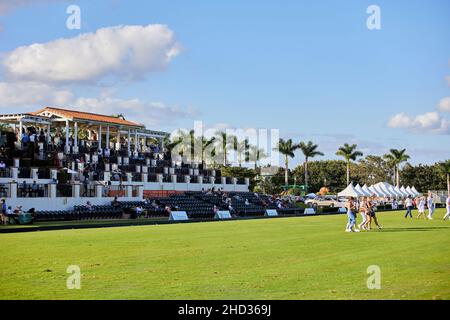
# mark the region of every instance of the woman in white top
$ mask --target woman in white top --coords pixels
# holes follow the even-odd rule
[[[423,197],[421,197],[418,203],[418,214],[417,218],[419,218],[423,215],[426,220],[425,209],[425,198]]]
[[[445,221],[448,217],[450,221],[450,193],[446,200],[446,212],[447,210],[445,217],[444,215],[444,219]]]

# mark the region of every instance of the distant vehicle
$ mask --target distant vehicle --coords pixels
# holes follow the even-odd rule
[[[305,204],[314,207],[345,207],[345,201],[343,201],[337,200],[335,196],[317,196],[317,197],[313,199],[309,199],[305,201]]]

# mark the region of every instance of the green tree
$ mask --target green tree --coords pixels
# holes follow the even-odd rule
[[[250,161],[253,161],[255,170],[258,170],[259,166],[259,161],[263,159],[267,158],[267,154],[266,154],[264,149],[259,148],[256,146],[251,146],[249,155]]]
[[[200,158],[201,163],[204,164],[205,160],[205,153],[210,146],[212,146],[216,138],[214,137],[213,137],[209,139],[203,136],[196,138],[196,145],[199,145],[201,153]]]
[[[386,159],[392,164],[394,165],[394,172],[396,179],[396,186],[399,187],[400,183],[400,167],[401,163],[406,162],[409,158],[410,160],[410,156],[406,154],[406,149],[399,150],[395,149],[391,149],[389,154],[385,154],[384,157]]]
[[[226,166],[227,164],[228,147],[230,138],[225,131],[219,131],[215,134],[220,138],[221,146],[221,151],[223,155],[223,165]],[[216,151],[217,153],[217,150]]]
[[[321,152],[317,150],[318,146],[319,145],[315,144],[311,141],[307,142],[309,143],[301,142],[300,141],[299,148],[302,152],[305,158],[304,165],[304,171],[305,183],[307,190],[308,188],[308,160],[311,158],[318,156],[322,156],[325,155]]]
[[[295,156],[295,151],[298,150],[299,146],[298,145],[293,143],[292,139],[285,140],[280,138],[278,145],[276,149],[277,150],[283,155],[284,155],[285,165],[285,186],[287,187],[289,184],[289,158],[294,158]]]
[[[344,146],[341,146],[336,153],[336,155],[344,157],[345,160],[347,165],[347,174],[346,172],[347,180],[347,185],[351,184],[350,183],[350,165],[351,161],[356,161],[357,157],[364,156],[362,152],[356,150],[357,146],[356,144],[350,145],[346,143],[345,142]]]
[[[446,178],[448,195],[450,196],[450,159],[448,160],[447,160],[438,164],[440,171]]]

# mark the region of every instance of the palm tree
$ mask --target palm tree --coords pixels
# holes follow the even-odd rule
[[[223,155],[223,165],[226,166],[227,164],[227,154],[228,142],[229,138],[226,132],[224,131],[219,131],[215,133],[221,138],[221,144]]]
[[[325,155],[321,152],[317,151],[318,145],[313,143],[312,141],[307,142],[309,143],[300,142],[299,147],[303,153],[305,157],[304,167],[305,173],[305,181],[306,189],[308,189],[308,162],[309,158],[312,158],[316,156],[321,156]]]
[[[257,170],[259,165],[259,161],[265,158],[267,158],[267,154],[266,154],[264,149],[259,148],[256,146],[251,146],[250,149],[249,159],[254,162],[255,167],[255,171]]]
[[[299,146],[293,143],[292,139],[285,140],[280,138],[278,145],[276,149],[277,150],[282,154],[285,156],[285,184],[287,188],[289,184],[289,158],[294,158],[295,156],[295,152],[299,147]]]
[[[193,162],[195,158],[195,132],[194,130],[190,130],[189,132],[181,130],[178,130],[176,139],[181,141],[177,146],[177,150],[181,156],[191,155],[187,162]]]
[[[447,182],[447,189],[449,197],[450,195],[450,160],[446,160],[446,161],[439,163],[439,167],[441,172],[446,176]]]
[[[172,141],[169,137],[165,137],[164,140],[164,146],[168,153],[171,154],[174,149],[180,145],[183,141],[181,138],[177,138],[173,140]]]
[[[357,146],[356,144],[350,145],[346,143],[345,142],[344,146],[341,146],[336,153],[336,155],[344,157],[346,162],[347,168],[347,185],[351,184],[350,183],[350,165],[351,161],[355,161],[358,157],[363,156],[362,152],[356,150]]]
[[[200,145],[201,151],[201,155],[200,159],[202,164],[204,164],[205,156],[205,152],[214,142],[216,138],[214,137],[208,139],[203,136],[200,137],[199,136],[196,142],[197,145]]]
[[[410,156],[406,154],[406,149],[399,150],[395,149],[390,149],[390,153],[384,155],[384,158],[394,166],[394,174],[396,178],[396,186],[399,187],[400,183],[400,164],[407,161],[410,157]]]

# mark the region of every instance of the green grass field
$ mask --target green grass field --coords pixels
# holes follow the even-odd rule
[[[405,220],[402,212],[378,214],[385,230],[349,234],[344,232],[346,215],[167,225],[56,231],[9,234],[0,234],[0,276],[0,299],[450,299],[450,221],[442,221],[444,210],[436,211],[435,220]],[[68,290],[66,286],[68,265],[78,265],[81,269],[81,290]],[[381,290],[367,289],[367,269],[371,264],[381,267]]]

